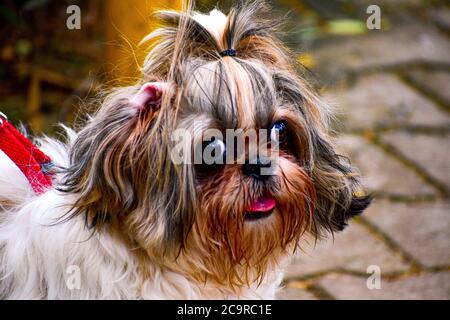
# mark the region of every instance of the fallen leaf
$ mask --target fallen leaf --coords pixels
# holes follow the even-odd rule
[[[333,20],[329,22],[326,28],[327,33],[335,35],[359,35],[367,33],[367,27],[365,23],[359,20],[347,19],[341,19],[337,20]]]
[[[298,56],[298,61],[304,66],[308,68],[314,68],[316,64],[316,60],[314,56],[312,54],[308,53],[303,53]]]

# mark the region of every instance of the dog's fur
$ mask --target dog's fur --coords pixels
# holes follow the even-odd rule
[[[362,212],[369,203],[369,197],[361,196],[356,172],[345,159],[335,153],[327,131],[330,112],[300,76],[295,61],[285,47],[273,36],[275,25],[263,17],[268,7],[257,1],[236,6],[227,16],[216,10],[207,15],[192,12],[189,8],[180,13],[165,11],[158,13],[165,25],[146,38],[155,42],[144,64],[142,81],[131,87],[117,89],[102,100],[99,109],[77,134],[67,128],[68,142],[64,144],[51,139],[39,140],[39,146],[55,161],[54,188],[38,196],[33,194],[26,179],[3,154],[0,160],[0,297],[5,298],[62,299],[123,299],[274,298],[282,278],[282,268],[290,254],[297,248],[301,236],[308,234],[318,237],[344,228],[349,218]],[[273,123],[283,119],[290,133],[275,162],[276,174],[263,183],[244,175],[240,164],[227,164],[213,170],[206,165],[174,164],[169,157],[174,144],[170,133],[181,128],[191,132],[196,144],[202,131],[209,128],[226,129],[270,128]],[[135,107],[131,100],[145,83],[155,81],[171,84],[164,91],[158,106]],[[261,221],[245,221],[246,208],[253,200],[268,194],[276,200],[277,206],[273,215]],[[73,275],[71,270],[80,270],[80,287],[71,290],[66,281]],[[235,48],[237,57],[221,56],[220,52]]]

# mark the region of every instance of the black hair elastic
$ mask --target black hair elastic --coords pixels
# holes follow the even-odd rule
[[[223,57],[230,56],[228,57],[233,57],[237,56],[237,54],[236,50],[232,49],[227,49],[229,50],[226,50],[220,53],[220,56]]]

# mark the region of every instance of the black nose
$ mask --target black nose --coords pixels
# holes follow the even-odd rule
[[[271,161],[268,159],[264,159],[258,158],[256,162],[248,163],[247,163],[242,166],[242,170],[245,175],[250,176],[256,179],[261,180],[265,180],[271,176],[266,172],[262,172],[261,168],[270,168],[271,166]]]

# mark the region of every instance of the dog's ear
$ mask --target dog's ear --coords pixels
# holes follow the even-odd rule
[[[150,108],[154,109],[159,107],[161,98],[163,92],[167,90],[169,86],[169,84],[162,82],[152,82],[148,83],[145,83],[129,102],[134,105],[141,110],[146,110]]]
[[[333,222],[331,225],[334,231],[342,231],[347,226],[350,219],[363,213],[363,212],[370,204],[372,200],[372,196],[364,193],[363,191],[352,192],[350,196],[344,192],[339,196],[343,199],[348,196],[349,200],[344,200],[341,202],[338,201],[335,205],[334,209],[331,213],[332,221]]]
[[[362,213],[371,204],[372,196],[366,193],[361,186],[357,170],[352,166],[347,158],[340,155],[335,152],[332,145],[319,136],[315,142],[316,162],[312,173],[315,184],[316,194],[314,222],[316,234],[320,236],[320,229],[324,228],[331,232],[336,231],[341,231],[347,226],[348,220]]]
[[[172,144],[170,126],[174,124],[173,114],[169,112],[176,89],[171,85],[160,83],[148,83],[138,88],[134,87],[119,88],[102,100],[100,109],[79,133],[70,151],[70,165],[64,171],[58,189],[75,197],[73,206],[64,218],[69,219],[79,215],[84,216],[88,227],[98,229],[105,226],[114,225],[124,228],[135,236],[136,241],[147,244],[147,249],[170,243],[175,247],[184,240],[184,236],[192,223],[194,215],[194,202],[191,182],[185,182],[193,176],[188,166],[177,166],[171,161],[170,150]],[[135,108],[145,108],[146,112]]]
[[[67,193],[76,194],[78,198],[71,212],[70,217],[80,213],[86,214],[90,226],[99,226],[118,215],[125,216],[130,212],[136,209],[142,197],[139,192],[145,189],[148,178],[149,167],[156,161],[152,158],[156,152],[156,141],[161,139],[153,136],[159,132],[152,130],[157,109],[161,107],[160,102],[167,85],[158,82],[144,84],[137,90],[136,86],[117,89],[103,99],[100,108],[79,133],[70,151],[71,162],[69,167],[65,169],[64,176],[60,183],[60,190]]]

